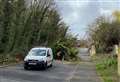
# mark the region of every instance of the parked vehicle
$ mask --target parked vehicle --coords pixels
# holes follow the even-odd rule
[[[29,52],[27,56],[25,57],[24,62],[24,69],[27,69],[35,67],[40,68],[44,68],[45,70],[48,66],[52,67],[53,61],[53,53],[51,48],[39,47],[35,47],[37,48],[32,48]]]

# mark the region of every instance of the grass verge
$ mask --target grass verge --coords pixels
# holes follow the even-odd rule
[[[117,68],[117,58],[116,57],[112,57],[107,55],[107,57],[104,53],[104,55],[102,54],[100,54],[98,55],[94,57],[93,56],[93,61],[94,61],[96,65],[96,69],[98,73],[102,78],[104,81],[105,82],[120,82],[118,81]]]
[[[4,55],[0,55],[0,66],[8,65],[18,63],[22,61],[18,61],[15,57],[7,55],[8,56]]]

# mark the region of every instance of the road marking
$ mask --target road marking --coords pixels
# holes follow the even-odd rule
[[[74,76],[79,65],[80,64],[77,64],[74,69],[65,80],[67,82],[71,82],[71,80]]]

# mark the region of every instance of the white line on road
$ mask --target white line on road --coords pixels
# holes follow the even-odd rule
[[[67,82],[71,82],[71,80],[74,76],[79,65],[80,64],[77,64],[72,72],[70,72],[69,76],[64,80]]]

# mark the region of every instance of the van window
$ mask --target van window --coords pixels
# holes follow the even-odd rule
[[[32,50],[29,52],[29,55],[38,56],[45,56],[46,54],[46,50],[36,49]]]
[[[47,54],[47,56],[50,56],[50,51],[48,49]]]

